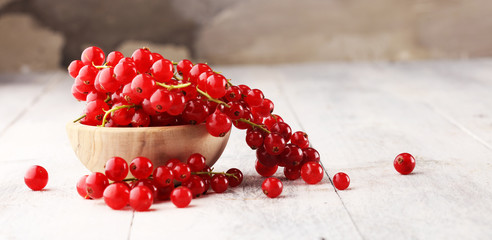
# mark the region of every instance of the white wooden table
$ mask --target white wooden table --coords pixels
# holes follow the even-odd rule
[[[262,179],[254,170],[255,153],[244,142],[244,132],[235,130],[223,155],[214,168],[221,170],[236,166],[246,174],[243,184],[222,194],[212,194],[193,200],[190,208],[178,209],[169,202],[155,204],[149,212],[117,211],[109,209],[102,200],[89,201],[79,197],[75,189],[77,179],[88,172],[76,158],[70,146],[64,129],[67,122],[79,116],[83,106],[70,96],[71,79],[65,72],[19,75],[0,75],[0,195],[0,239],[267,239],[492,239],[492,105],[492,60],[469,61],[409,63],[310,64],[273,66],[215,67],[236,83],[244,83],[263,90],[266,96],[274,101],[276,111],[296,130],[304,130],[309,134],[312,145],[318,149],[327,174],[320,184],[309,186],[301,180],[284,182],[284,191],[278,199],[267,199],[260,190]],[[27,168],[34,164],[42,165],[48,170],[50,178],[46,191],[32,192],[24,185],[23,176]],[[417,164],[413,174],[405,176],[398,174],[392,166],[394,157],[401,152],[411,152],[416,158]],[[329,179],[340,170],[351,176],[351,187],[344,191],[336,191]],[[280,171],[275,176],[285,179]]]

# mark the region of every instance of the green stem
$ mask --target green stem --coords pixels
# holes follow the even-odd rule
[[[272,133],[267,129],[266,129],[264,125],[260,125],[252,122],[249,120],[242,118],[235,120],[238,121],[243,122],[249,124],[249,125],[262,130],[263,131],[269,134],[270,133]]]
[[[228,108],[231,108],[229,107],[231,106],[226,103],[220,100],[213,98],[207,93],[199,89],[198,86],[196,88],[198,93],[199,93],[207,98],[208,101],[211,101],[216,103],[221,104]]]
[[[136,107],[136,105],[132,104],[134,105],[123,105],[114,107],[111,109],[107,111],[106,110],[103,118],[102,123],[100,126],[104,127],[107,121],[107,116],[113,112],[114,112],[121,109],[128,108]]]
[[[86,114],[83,115],[73,121],[73,123],[75,123],[81,120],[85,117],[86,117]]]
[[[190,82],[176,85],[168,85],[163,83],[157,82],[156,83],[157,85],[165,88],[170,91],[174,89],[184,88],[190,86],[191,84]]]

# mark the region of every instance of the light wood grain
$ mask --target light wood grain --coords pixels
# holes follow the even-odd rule
[[[219,158],[226,146],[230,135],[230,131],[223,137],[215,137],[209,134],[206,128],[205,124],[197,125],[189,125],[158,127],[138,128],[114,128],[82,125],[82,124],[69,122],[66,126],[67,134],[73,149],[79,159],[90,171],[104,172],[104,168],[107,161],[112,157],[118,156],[124,159],[130,164],[131,160],[139,156],[143,156],[149,158],[155,167],[164,165],[169,159],[176,158],[185,163],[190,155],[196,153],[201,153],[206,159],[207,166],[212,166]]]
[[[492,100],[491,60],[406,63],[315,64],[271,66],[216,67],[235,83],[245,83],[262,90],[275,104],[275,110],[296,130],[305,130],[309,135],[312,145],[319,150],[327,175],[320,184],[309,186],[298,180],[289,182],[280,171],[274,175],[284,180],[284,192],[278,200],[265,198],[259,187],[263,179],[256,174],[254,168],[255,154],[244,143],[244,132],[234,130],[220,159],[214,166],[218,172],[236,166],[245,173],[244,184],[223,194],[211,194],[193,201],[189,208],[177,209],[169,202],[156,203],[149,212],[111,211],[101,200],[90,201],[81,199],[77,194],[74,186],[79,177],[88,173],[73,152],[64,129],[66,122],[79,116],[84,106],[72,99],[69,92],[71,81],[64,72],[54,74],[50,85],[36,83],[28,84],[24,96],[38,92],[40,96],[23,103],[13,103],[8,109],[18,109],[15,120],[7,119],[0,137],[1,191],[0,200],[0,239],[86,239],[88,231],[106,239],[174,238],[186,234],[183,238],[252,239],[264,238],[281,239],[488,239],[492,234],[492,193],[490,189],[492,164],[492,122],[490,115]],[[46,166],[50,175],[47,191],[35,192],[28,190],[21,179],[26,168],[34,163]],[[400,175],[393,169],[392,162],[395,155],[403,151],[413,153],[417,161],[415,172],[407,176]],[[348,190],[336,191],[328,177],[339,171],[345,171],[353,180]],[[9,99],[16,93],[2,89],[2,98]]]

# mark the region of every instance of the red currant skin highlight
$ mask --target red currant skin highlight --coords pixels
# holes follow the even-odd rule
[[[405,175],[409,174],[414,170],[416,162],[415,163],[415,159],[411,154],[407,153],[402,153],[398,155],[397,155],[395,159],[394,160],[394,167],[400,174]]]
[[[115,183],[110,185],[104,190],[103,197],[106,204],[107,205],[113,209],[118,210],[123,208],[129,203],[129,199],[130,191],[128,187],[128,186],[123,183]]]
[[[268,177],[270,178],[265,179],[263,183],[262,184],[262,190],[265,195],[270,198],[274,198],[278,197],[281,193],[283,189],[283,185],[281,181],[277,178],[273,177]]]
[[[145,211],[149,209],[153,202],[154,196],[154,194],[148,187],[144,186],[137,186],[130,191],[129,200],[130,205],[134,210],[139,211]]]
[[[192,195],[191,190],[186,187],[178,187],[171,192],[170,198],[172,202],[176,207],[181,208],[187,207],[190,203],[192,199]]]
[[[301,176],[304,181],[309,184],[316,184],[320,182],[322,180],[324,171],[320,164],[316,162],[311,161],[304,164],[301,169]]]
[[[37,191],[41,190],[47,185],[48,179],[48,174],[45,168],[42,167],[37,165],[34,165],[29,168],[25,174],[24,177],[25,184],[31,189],[35,191]]]
[[[350,183],[350,179],[348,175],[342,172],[338,172],[340,173],[335,174],[333,178],[333,183],[335,187],[339,190],[343,190],[347,189]]]

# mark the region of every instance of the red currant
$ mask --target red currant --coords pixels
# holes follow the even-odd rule
[[[129,198],[129,203],[132,208],[137,211],[144,211],[148,210],[151,206],[153,202],[154,196],[154,194],[148,187],[144,186],[137,186],[130,191]]]
[[[173,184],[173,178],[174,180],[172,169],[166,166],[160,166],[156,168],[155,169],[153,173],[153,179],[155,183],[158,187],[165,187],[170,185]]]
[[[191,171],[194,172],[198,172],[203,170],[206,166],[206,160],[204,156],[199,153],[193,153],[195,154],[191,154],[189,158],[187,159],[187,163],[190,168]]]
[[[304,163],[312,161],[317,162],[321,161],[320,160],[320,156],[319,152],[315,149],[310,147],[306,147],[308,148],[303,149],[303,161]]]
[[[283,165],[288,166],[298,166],[302,163],[303,159],[303,152],[301,148],[296,145],[292,144],[287,144],[284,150],[279,156],[279,161],[283,163]]]
[[[152,173],[153,169],[153,163],[148,158],[144,157],[137,157],[131,161],[130,166],[130,171],[133,176],[138,179],[145,179],[149,177]]]
[[[86,65],[94,65],[98,66],[103,64],[105,59],[105,56],[103,50],[98,47],[92,46],[87,48],[82,52],[81,57],[82,62]]]
[[[172,202],[176,207],[181,208],[187,207],[190,203],[192,199],[192,195],[191,190],[186,187],[179,187],[175,189],[172,192],[170,197]]]
[[[261,147],[256,150],[256,156],[260,163],[265,166],[268,167],[272,167],[276,166],[279,162],[279,160],[278,156],[269,154],[264,147]]]
[[[152,60],[152,56],[150,50],[146,48],[142,48],[135,50],[132,55],[132,58],[135,63],[136,68],[139,73],[146,73],[152,65],[153,61]]]
[[[241,99],[241,89],[237,86],[230,86],[226,92],[225,98],[230,102],[240,101],[239,100]]]
[[[186,105],[186,99],[182,92],[173,92],[172,95],[172,103],[170,107],[167,111],[168,114],[174,116],[180,115],[183,112]]]
[[[251,89],[253,90],[249,91],[245,99],[248,104],[252,107],[260,105],[262,103],[264,96],[261,90],[257,89]]]
[[[335,187],[339,190],[344,190],[348,187],[350,183],[350,179],[348,175],[342,172],[338,172],[340,173],[335,174],[333,178],[333,183]]]
[[[260,130],[251,130],[253,131],[248,131],[246,135],[246,142],[250,148],[254,150],[259,148],[264,145],[263,144],[264,139],[263,135]]]
[[[206,121],[206,127],[208,131],[212,136],[219,137],[223,137],[230,131],[232,124],[232,122],[228,116],[223,113],[219,111],[215,111],[213,114],[209,115]]]
[[[301,177],[301,168],[298,166],[286,166],[284,169],[284,174],[287,179],[291,180],[295,180]]]
[[[82,61],[78,60],[73,60],[68,67],[68,71],[71,77],[76,78],[78,76],[80,69],[84,66],[85,66]]]
[[[182,118],[186,123],[193,124],[193,125],[202,123],[208,117],[209,113],[207,106],[203,101],[199,99],[195,99],[188,102],[187,102],[182,114]]]
[[[48,173],[45,168],[41,167],[43,166],[34,165],[29,168],[25,174],[24,177],[25,184],[31,189],[35,191],[41,190],[47,185],[48,179]]]
[[[126,161],[122,158],[118,157],[112,157],[106,162],[105,167],[105,174],[109,180],[115,181],[116,182],[121,181],[125,179],[128,173],[128,165]]]
[[[86,184],[87,190],[86,188],[87,193],[91,198],[96,199],[103,197],[103,193],[105,189],[109,184],[109,182],[107,178],[103,173],[97,172],[92,172],[86,179]]]
[[[79,180],[76,185],[76,188],[79,195],[85,199],[91,199],[87,193],[87,189],[86,180],[88,176],[89,175],[83,175]]]
[[[226,94],[227,88],[227,80],[223,75],[215,73],[207,78],[206,86],[206,90],[207,92],[211,97],[216,99],[221,98]]]
[[[255,164],[255,168],[258,174],[259,174],[264,177],[269,177],[273,175],[277,171],[278,167],[278,165],[274,165],[273,167],[268,167],[262,164],[260,161],[256,160]]]
[[[274,198],[278,197],[281,193],[283,189],[283,185],[281,181],[277,178],[273,177],[268,177],[270,178],[265,179],[262,184],[262,190],[265,195],[270,198]]]
[[[190,179],[183,183],[183,187],[184,186],[190,189],[191,192],[193,197],[199,197],[205,190],[205,183],[203,179],[200,176],[196,175],[191,175]]]
[[[118,64],[120,60],[124,58],[124,56],[121,52],[117,51],[113,51],[108,54],[106,58],[106,66],[109,66],[114,67]]]
[[[186,181],[190,178],[191,174],[191,170],[189,166],[185,163],[179,162],[175,164],[172,169],[173,173],[174,179],[181,182],[185,182]]]
[[[182,76],[183,78],[183,80],[187,81],[189,76],[189,73],[193,66],[192,62],[190,60],[184,59],[178,63],[176,69],[177,67],[178,74]]]
[[[212,71],[210,67],[206,64],[202,63],[198,63],[191,68],[189,74],[189,81],[193,83],[197,83],[198,77],[199,77],[201,73],[205,72]],[[203,89],[201,90],[206,90],[204,89]]]
[[[156,89],[156,85],[154,80],[150,75],[143,73],[145,74],[141,74],[137,75],[132,81],[131,84],[131,88],[134,94],[141,98],[145,99],[146,98],[150,98],[155,91]]]
[[[150,71],[152,75],[156,80],[156,81],[161,82],[167,83],[168,82],[172,79],[174,72],[174,68],[173,64],[170,60],[164,59],[160,59],[153,63],[152,68],[151,66]]]
[[[127,185],[126,185],[122,183],[115,183],[110,185],[104,190],[103,197],[106,204],[107,205],[111,208],[117,210],[124,208],[129,202],[130,190]]]
[[[264,145],[265,149],[269,154],[273,155],[277,155],[281,154],[284,149],[286,145],[286,142],[284,137],[278,133],[272,132],[266,136],[264,140]]]
[[[135,188],[139,186],[144,186],[148,188],[152,193],[154,197],[154,199],[157,195],[157,188],[155,184],[155,181],[153,181],[149,179],[139,179],[141,180],[134,181],[132,184],[131,189]]]
[[[308,136],[305,132],[300,131],[296,131],[298,132],[293,133],[290,140],[292,144],[294,144],[298,146],[302,149],[309,147],[309,143]]]
[[[407,153],[402,153],[398,155],[397,155],[395,159],[394,160],[394,167],[400,174],[405,175],[409,174],[414,170],[416,162],[415,163],[415,159],[411,154]]]
[[[181,162],[180,160],[176,158],[172,158],[172,159],[167,160],[165,166],[166,166],[171,169],[173,169],[176,164]]]
[[[243,174],[239,169],[235,168],[231,168],[225,173],[230,174],[234,174],[231,176],[225,176],[227,177],[229,186],[234,187],[238,186],[242,183],[243,179]]]
[[[114,71],[115,78],[118,82],[122,84],[126,84],[131,83],[132,80],[137,76],[137,72],[135,64],[131,61],[127,61],[121,62],[121,61],[114,67]]]
[[[314,184],[318,183],[322,180],[324,172],[322,166],[317,162],[316,162],[311,161],[304,164],[301,169],[301,176],[304,181],[309,184]]]
[[[169,90],[165,89],[158,89],[151,95],[150,100],[150,102],[153,109],[158,112],[164,112],[166,111],[172,106],[173,102],[173,96]]]
[[[150,116],[142,109],[136,109],[131,121],[131,125],[134,127],[148,127],[150,124],[150,120],[151,122]]]
[[[221,174],[216,174],[212,177],[211,182],[211,186],[213,190],[217,193],[221,193],[226,191],[228,187],[228,180],[225,175]]]
[[[104,92],[114,92],[118,90],[121,86],[121,82],[120,84],[115,78],[114,72],[113,68],[106,68],[101,70],[100,70],[97,76],[98,77],[100,86],[106,91]]]
[[[290,140],[292,133],[292,131],[290,127],[287,123],[283,122],[278,122],[274,124],[273,124],[270,129],[271,132],[274,132],[279,134],[284,138],[285,142],[288,142]]]

